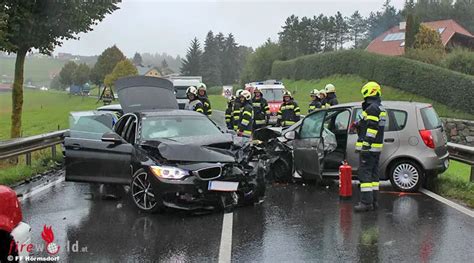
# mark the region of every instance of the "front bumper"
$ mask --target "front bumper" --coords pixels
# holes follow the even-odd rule
[[[224,209],[240,205],[244,205],[252,201],[256,198],[262,197],[265,192],[265,184],[263,180],[263,172],[260,172],[261,176],[258,176],[256,171],[262,168],[256,168],[250,173],[244,172],[238,168],[234,167],[228,169],[224,169],[220,177],[210,180],[202,179],[194,175],[191,175],[181,180],[172,180],[160,178],[155,176],[151,176],[152,187],[158,202],[163,206],[185,210],[194,210],[203,209],[207,210],[216,209]],[[219,191],[209,190],[209,181],[231,182],[238,183],[237,191]]]

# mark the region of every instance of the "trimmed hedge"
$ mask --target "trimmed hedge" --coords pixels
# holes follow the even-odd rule
[[[337,74],[354,74],[369,80],[376,81],[382,85],[387,85],[423,96],[445,104],[454,108],[462,110],[469,113],[474,113],[474,77],[436,66],[400,57],[393,57],[375,54],[359,50],[344,51],[316,54],[304,56],[287,61],[274,61],[272,69],[272,77],[278,79],[284,79],[305,80],[318,79]]]

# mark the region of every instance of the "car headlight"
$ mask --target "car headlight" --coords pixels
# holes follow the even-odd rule
[[[176,167],[166,166],[151,166],[150,168],[153,174],[158,177],[166,179],[181,179],[190,174],[189,173],[189,172],[185,170]]]

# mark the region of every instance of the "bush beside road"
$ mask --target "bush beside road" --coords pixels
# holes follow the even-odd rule
[[[324,78],[336,74],[354,74],[370,80],[375,80],[385,86],[390,86],[444,103],[450,107],[474,114],[474,109],[472,106],[472,99],[474,96],[474,76],[464,74],[436,66],[400,57],[392,57],[374,54],[358,50],[343,51],[309,55],[300,57],[286,61],[275,61],[272,68],[272,77],[279,79],[284,79],[307,80]]]
[[[336,86],[338,99],[340,103],[352,102],[357,101],[361,101],[360,89],[368,80],[355,75],[333,75],[325,78],[314,80],[296,80],[284,79],[283,81],[288,90],[294,92],[296,90],[295,97],[299,104],[302,113],[306,115],[310,99],[309,94],[311,90],[316,89],[322,90],[327,83],[332,83]],[[445,104],[437,102],[431,99],[398,89],[393,88],[389,86],[383,86],[382,97],[383,100],[391,100],[412,101],[432,103],[439,115],[443,117],[449,117],[453,118],[474,120],[474,115],[458,110],[453,109]],[[219,95],[209,95],[210,99],[214,109],[225,110],[226,106],[227,106],[225,98]]]

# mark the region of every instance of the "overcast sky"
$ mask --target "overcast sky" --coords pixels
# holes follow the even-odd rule
[[[263,0],[223,0],[205,1],[189,0],[185,1],[177,0],[123,0],[119,5],[120,9],[105,18],[99,25],[95,26],[93,31],[85,34],[80,34],[80,40],[70,40],[65,42],[62,47],[58,47],[55,52],[66,52],[81,55],[96,55],[101,53],[105,48],[115,44],[130,58],[136,51],[141,52],[160,53],[165,52],[171,55],[184,55],[191,39],[195,36],[202,41],[209,30],[216,32],[233,33],[238,43],[243,45],[255,47],[259,46],[268,38],[277,39],[278,33],[286,18],[292,14],[299,16],[311,16],[322,13],[332,15],[339,11],[347,17],[356,10],[360,11],[362,15],[367,16],[370,12],[381,9],[384,0],[311,0],[287,1],[279,0],[275,1]],[[392,0],[393,5],[398,8],[402,8],[404,0]]]

